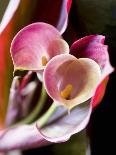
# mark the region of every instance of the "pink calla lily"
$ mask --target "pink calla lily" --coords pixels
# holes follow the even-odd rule
[[[67,54],[62,54],[58,56],[55,56],[47,65],[44,72],[44,81],[45,87],[48,93],[54,101],[60,103],[68,108],[69,110],[75,106],[86,101],[92,97],[99,82],[101,77],[101,73],[99,65],[94,61],[92,59],[84,58],[77,59],[77,58],[71,55]],[[64,94],[63,95],[61,94],[62,90],[63,90],[67,89],[65,88],[70,84],[72,88],[71,92],[69,92],[68,96],[63,96]]]
[[[11,48],[11,54],[13,59],[14,67],[15,71],[16,69],[23,70],[42,70],[45,66],[48,61],[54,56],[63,53],[68,53],[69,51],[68,45],[62,38],[58,30],[56,29],[52,26],[48,24],[44,23],[34,23],[36,24],[32,24],[26,27],[17,34],[12,43]]]
[[[98,87],[97,88],[95,93],[91,101],[94,108],[99,104],[104,95],[106,86],[108,81],[108,75],[113,72],[114,68],[111,65],[109,59],[108,50],[108,46],[104,44],[105,37],[102,35],[91,35],[80,39],[73,43],[70,49],[70,53],[78,58],[83,58],[83,57],[92,59],[98,63],[101,69],[101,73],[102,73],[101,79]]]
[[[105,37],[101,35],[89,35],[91,36],[87,36],[78,40],[79,41],[74,42],[72,46],[71,45],[70,53],[78,58],[83,58],[83,57],[92,59],[98,63],[100,67],[102,72],[102,76],[101,80],[102,80],[113,71],[113,69],[111,65],[110,64],[108,52],[108,46],[104,44]]]

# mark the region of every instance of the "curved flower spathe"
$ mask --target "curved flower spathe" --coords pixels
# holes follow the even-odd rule
[[[79,58],[88,58],[92,59],[98,63],[101,69],[102,75],[101,81],[102,80],[114,70],[110,63],[109,59],[108,50],[108,46],[104,44],[105,37],[102,35],[90,35],[85,37],[84,37],[78,40],[73,43],[70,49],[70,53],[76,57]]]
[[[11,47],[11,54],[13,59],[14,67],[15,70],[19,69],[20,70],[36,70],[38,71],[43,69],[47,63],[53,56],[63,53],[69,53],[69,49],[68,45],[62,38],[59,31],[54,27],[51,25],[45,23],[41,23],[35,23],[28,26],[21,30],[15,37],[12,42]]]
[[[43,128],[42,129],[37,126],[37,128],[35,124],[29,125],[23,125],[12,127],[8,129],[2,130],[0,132],[0,151],[7,151],[17,149],[23,149],[34,148],[44,146],[50,144],[52,143],[50,142],[55,142],[55,143],[67,141],[72,135],[82,130],[87,124],[89,120],[92,108],[91,107],[90,102],[86,102],[83,104],[81,104],[75,108],[71,111],[70,115],[67,115],[67,111],[65,107],[59,106],[55,113],[50,117],[48,122],[46,126]],[[10,138],[8,137],[12,137],[12,139]],[[77,116],[78,113],[78,118]],[[38,132],[39,130],[39,134]]]
[[[79,58],[83,58],[83,57],[92,59],[98,63],[101,69],[101,78],[100,82],[92,99],[91,102],[93,106],[93,107],[97,106],[100,102],[104,95],[105,90],[108,80],[108,75],[112,73],[114,70],[110,63],[108,51],[108,47],[109,46],[105,45],[104,46],[105,36],[101,35],[90,35],[85,37],[84,37],[78,40],[73,43],[70,49],[70,53],[76,57]],[[100,90],[100,94],[99,92]]]
[[[67,54],[62,54],[58,56],[56,56],[53,58],[51,60],[47,65],[44,72],[44,81],[46,89],[48,93],[55,102],[58,102],[64,105],[69,109],[71,109],[75,106],[86,101],[92,97],[99,82],[101,77],[101,73],[99,65],[94,61],[92,59],[86,58],[82,58],[78,59],[75,57],[71,55]]]

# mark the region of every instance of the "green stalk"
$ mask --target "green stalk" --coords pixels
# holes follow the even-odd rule
[[[31,112],[29,116],[28,116],[24,119],[16,124],[19,124],[17,125],[22,124],[28,124],[32,122],[33,122],[33,121],[39,114],[44,106],[45,102],[47,98],[47,94],[43,85],[42,86],[42,90],[41,95],[36,106],[32,112]]]
[[[51,106],[47,111],[44,115],[43,113],[43,115],[40,119],[39,118],[37,122],[38,122],[40,128],[41,128],[45,125],[52,114],[56,111],[57,107],[57,106],[54,101]]]

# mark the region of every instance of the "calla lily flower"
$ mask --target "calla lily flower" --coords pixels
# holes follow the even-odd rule
[[[75,57],[71,55],[67,54],[61,54],[61,55],[54,57],[48,64],[45,69],[44,74],[44,81],[46,89],[48,93],[54,101],[62,104],[66,106],[69,110],[73,108],[75,106],[86,101],[92,97],[99,82],[101,77],[101,73],[99,65],[94,61],[92,59],[86,58],[82,58],[78,59]]]
[[[70,53],[76,57],[79,58],[89,58],[97,62],[100,67],[101,71],[101,79],[94,95],[91,101],[93,107],[97,106],[100,102],[104,95],[105,90],[109,77],[108,79],[108,75],[112,73],[114,70],[114,69],[111,65],[109,59],[108,50],[108,46],[106,45],[104,45],[105,37],[102,35],[90,35],[85,37],[84,37],[73,43],[70,49]]]
[[[56,55],[63,53],[69,53],[69,49],[68,45],[62,38],[58,30],[56,29],[52,26],[48,24],[44,23],[36,23],[28,26],[21,30],[16,36],[12,42],[11,49],[11,54],[13,59],[14,67],[15,70],[19,69],[20,70],[42,70],[50,59]]]
[[[50,32],[53,39],[57,36],[60,41],[61,37],[55,29],[51,26],[47,24],[40,23],[36,23],[29,26],[20,31],[13,41],[11,47],[11,52],[14,64],[15,69],[19,68],[24,69],[33,70],[37,72],[41,69],[40,65],[42,60],[41,54],[44,52],[45,57],[50,59],[47,63],[44,68],[43,78],[46,90],[53,100],[58,103],[58,107],[54,113],[50,116],[45,125],[41,128],[41,119],[35,123],[31,125],[21,125],[9,128],[0,132],[0,150],[4,151],[5,150],[18,149],[20,148],[25,149],[29,148],[38,147],[45,145],[51,144],[51,142],[55,142],[55,143],[67,141],[73,134],[77,133],[86,127],[88,123],[92,110],[92,101],[96,93],[97,89],[101,83],[113,70],[110,64],[108,54],[107,47],[104,43],[104,36],[98,35],[93,35],[85,37],[77,41],[72,45],[70,49],[70,53],[62,54],[66,52],[64,46],[68,46],[62,38],[61,45],[56,46],[59,52],[59,47],[63,47],[61,51],[63,51],[53,55],[53,56],[49,55],[49,49],[47,45],[51,44],[54,50],[54,45],[48,41],[46,46],[45,43],[46,39],[41,37],[42,32],[40,32],[40,39],[44,40],[40,40],[39,48],[41,44],[40,53],[35,51],[36,47],[38,47],[35,39],[36,37],[38,41],[38,34],[35,33],[37,29],[33,27],[38,26],[44,26],[48,29],[49,27],[51,32]],[[29,36],[32,30],[32,38],[35,37],[33,43],[31,39],[27,38],[29,42],[22,40],[23,36],[28,36],[27,32],[29,27]],[[70,110],[70,115],[67,114],[67,106]],[[29,54],[29,59],[23,64],[22,57],[24,61],[27,59]],[[9,141],[9,136],[12,136],[12,142]],[[46,35],[44,30],[43,33],[47,38],[50,37]],[[21,41],[22,42],[24,46],[21,45]],[[44,47],[45,50],[41,51]],[[26,52],[30,50],[30,53]],[[30,58],[32,54],[32,59]],[[18,133],[23,133],[21,135]],[[56,36],[54,37],[52,35]]]

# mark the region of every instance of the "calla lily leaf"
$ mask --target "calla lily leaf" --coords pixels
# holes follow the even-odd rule
[[[11,47],[11,54],[13,59],[14,67],[15,71],[16,69],[27,70],[39,70],[43,69],[52,56],[59,54],[61,54],[61,52],[65,53],[69,52],[69,49],[67,43],[63,40],[62,39],[58,30],[54,27],[48,24],[44,23],[35,23],[26,27],[19,32],[15,37],[12,42]]]
[[[44,82],[47,92],[54,101],[59,103],[65,106],[69,109],[79,104],[84,102],[89,99],[93,96],[96,88],[99,82],[101,75],[101,73],[99,65],[94,61],[90,59],[86,58],[82,58],[78,59],[75,57],[71,55],[67,54],[62,54],[58,56],[56,56],[53,58],[51,60],[47,65],[44,72]],[[68,87],[68,85],[72,87],[71,89],[72,89],[68,96],[66,97],[61,94],[63,89],[65,92],[63,93],[67,94],[70,88],[66,88]]]

